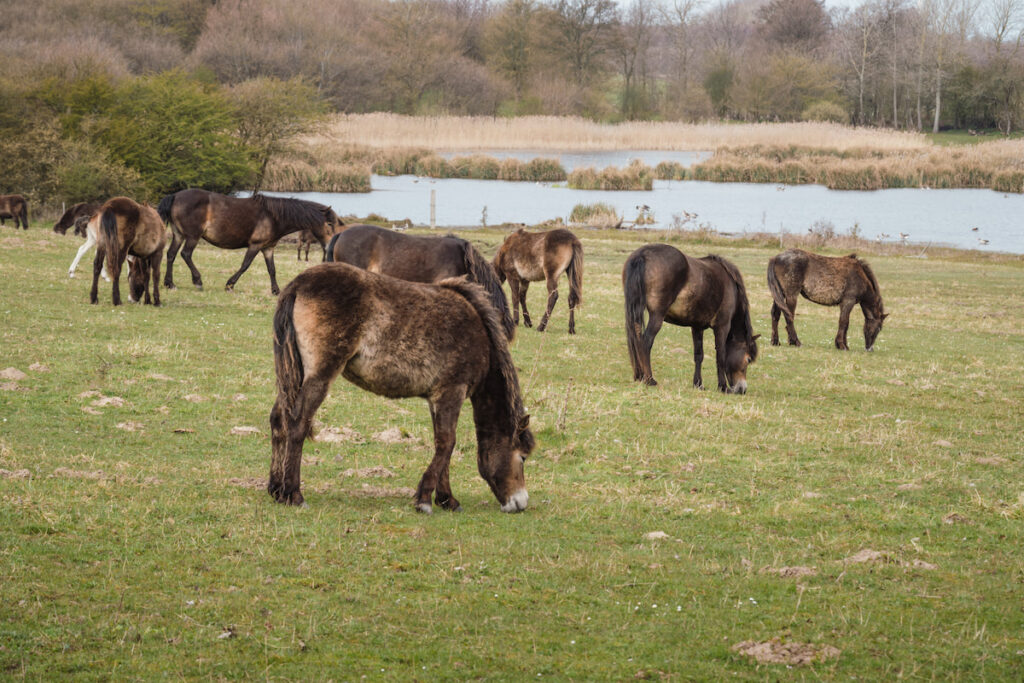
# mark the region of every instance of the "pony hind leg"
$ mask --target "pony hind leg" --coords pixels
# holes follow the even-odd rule
[[[704,389],[702,378],[702,365],[704,357],[703,342],[704,330],[695,326],[691,328],[693,344],[693,352],[695,368],[693,378],[693,386],[699,389]]]
[[[841,304],[838,328],[834,343],[837,349],[842,350],[849,350],[847,339],[847,334],[851,312],[856,302],[845,300]]]
[[[263,249],[262,252],[271,283],[271,291],[274,296],[278,295],[280,291],[276,279],[276,270],[274,260],[274,246]],[[308,245],[307,247],[307,262],[308,260]]]
[[[532,327],[532,321],[528,312],[526,301],[528,289],[530,284],[528,280],[520,278],[519,281],[519,302],[522,309],[523,315],[524,326],[528,328]]]
[[[173,265],[178,252],[182,245],[183,239],[176,230],[172,230],[171,242],[168,248],[167,255],[167,265],[164,282],[164,287],[170,290],[176,289],[173,279]]]
[[[189,269],[193,285],[202,292],[203,284],[200,272],[194,263],[192,256],[195,249],[199,241],[199,237],[185,239],[181,254],[183,260]],[[168,263],[168,270],[170,267],[170,263]]]
[[[647,325],[642,335],[639,362],[639,372],[640,376],[638,379],[648,386],[655,386],[658,384],[653,375],[653,371],[651,361],[651,352],[653,348],[654,340],[664,322],[664,313],[650,311]]]
[[[232,291],[235,284],[241,276],[250,266],[256,255],[261,249],[257,246],[250,246],[247,250],[243,258],[243,261],[239,269],[230,277],[225,286],[225,291]]]
[[[304,505],[304,498],[301,492],[301,461],[303,445],[309,433],[313,417],[328,392],[329,380],[319,376],[305,377],[293,406],[280,393],[271,412],[272,458],[268,490],[277,502],[295,505]]]
[[[457,421],[465,395],[465,386],[449,387],[444,394],[430,401],[430,411],[433,425],[435,450],[433,458],[423,475],[417,488],[415,506],[418,511],[428,514],[432,513],[431,498],[433,495],[438,505],[447,510],[458,510],[461,506],[452,494],[449,481],[449,468],[451,455],[455,445]]]
[[[802,346],[795,328],[794,319],[798,298],[794,296],[787,298],[787,305],[791,313],[790,315],[783,312],[786,324],[786,328],[788,340],[788,344],[792,346],[798,347]]]
[[[550,316],[559,297],[557,287],[558,286],[557,279],[549,275],[546,279],[548,294],[546,310],[536,331],[542,332],[546,329]]]

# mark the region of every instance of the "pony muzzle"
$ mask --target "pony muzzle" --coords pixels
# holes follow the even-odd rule
[[[515,513],[523,511],[528,507],[529,497],[527,490],[524,488],[520,488],[509,496],[508,500],[501,506],[501,511],[508,513]]]

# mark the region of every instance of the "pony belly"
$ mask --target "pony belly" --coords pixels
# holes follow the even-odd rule
[[[361,353],[351,358],[341,373],[348,381],[367,391],[390,398],[425,397],[432,394],[440,379],[438,372],[426,364],[409,363],[400,361],[393,356],[378,357],[374,354],[365,354]]]

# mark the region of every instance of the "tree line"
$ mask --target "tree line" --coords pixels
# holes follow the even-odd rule
[[[134,185],[151,194],[201,179],[210,189],[255,185],[284,138],[324,111],[494,115],[567,114],[607,121],[732,119],[746,121],[826,120],[913,130],[937,130],[942,127],[1018,130],[1024,110],[1024,0],[868,0],[849,9],[830,9],[818,0],[319,0],[8,0],[0,36],[0,183],[35,173],[43,196],[48,183],[59,183],[64,198],[103,194],[100,190]]]

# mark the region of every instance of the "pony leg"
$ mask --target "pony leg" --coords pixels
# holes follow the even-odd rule
[[[170,245],[167,252],[167,267],[164,282],[164,286],[170,290],[176,289],[173,279],[173,265],[178,252],[181,247],[183,240],[181,236],[176,231],[172,230],[172,236]]]
[[[793,315],[783,313],[785,318],[788,341],[789,345],[798,347],[803,346],[798,338],[794,322],[794,317],[796,309],[797,299],[795,296],[785,302]]]
[[[202,291],[203,285],[201,275],[193,260],[192,255],[199,241],[198,237],[193,238],[186,238],[181,252],[182,258],[190,270],[193,284],[198,290]]]
[[[528,328],[532,327],[532,322],[527,309],[526,298],[530,282],[524,279],[520,279],[519,284],[519,299],[523,314],[524,326]]]
[[[157,307],[161,306],[159,289],[160,269],[160,265],[162,258],[162,250],[158,249],[154,254],[150,256],[150,265],[152,281],[153,299],[153,305]],[[147,288],[147,297],[148,295],[148,286]]]
[[[575,332],[575,324],[574,319],[575,307],[571,307],[569,310],[569,320],[568,333],[574,336]]]
[[[549,276],[546,283],[548,292],[547,307],[540,323],[537,328],[537,331],[542,332],[545,330],[554,307],[558,299],[557,280]]]
[[[274,262],[274,247],[270,247],[262,251],[271,283],[271,291],[273,295],[277,296],[280,292],[276,279],[276,270]],[[308,246],[307,248],[307,262],[308,260]]]
[[[301,493],[301,460],[303,444],[309,433],[312,419],[328,391],[329,381],[318,376],[305,377],[294,406],[287,406],[283,394],[279,394],[271,413],[272,447],[272,458],[268,489],[277,502],[303,506],[305,500]]]
[[[717,328],[713,328],[716,350],[716,367],[717,371],[718,387],[720,391],[728,393],[729,389],[726,374],[727,348],[727,340],[729,331],[729,327],[721,327]]]
[[[417,489],[415,505],[418,511],[428,514],[432,512],[431,499],[436,489],[436,501],[443,509],[454,510],[460,509],[459,503],[452,495],[448,478],[449,465],[456,438],[456,427],[462,402],[465,395],[465,386],[449,390],[443,395],[429,402],[434,432],[435,453],[432,460],[422,477]]]
[[[693,352],[695,367],[693,379],[693,386],[699,389],[703,389],[702,374],[702,364],[704,357],[703,342],[704,330],[695,326],[691,328],[693,344]]]
[[[518,327],[519,321],[520,293],[520,285],[519,278],[513,275],[508,278],[508,281],[510,286],[513,309],[513,324]]]
[[[90,304],[98,304],[98,282],[100,273],[103,267],[103,263],[105,256],[105,249],[101,246],[97,246],[93,267],[93,274],[92,285],[90,295]]]
[[[835,343],[836,348],[840,350],[849,350],[847,342],[847,334],[851,312],[856,302],[845,300],[841,304],[839,323]]]
[[[225,286],[225,290],[229,291],[233,290],[234,285],[243,273],[248,269],[256,255],[261,250],[255,246],[250,246],[247,250],[243,258],[243,261],[238,271],[230,277]]]
[[[87,232],[86,240],[79,248],[75,256],[68,269],[68,277],[72,279],[80,261],[86,252],[96,244],[96,241],[92,234]]]
[[[779,346],[778,328],[779,320],[782,315],[781,309],[773,302],[771,309],[772,328],[771,345],[774,346]]]
[[[110,264],[110,272],[112,288],[112,302],[114,306],[118,306],[122,304],[119,288],[119,280],[122,267],[122,263],[118,262],[112,262]]]
[[[653,371],[651,361],[651,353],[655,337],[659,332],[664,320],[664,313],[649,312],[649,317],[647,326],[644,331],[639,355],[639,370],[640,376],[638,379],[648,386],[656,386],[657,382],[653,377]]]

